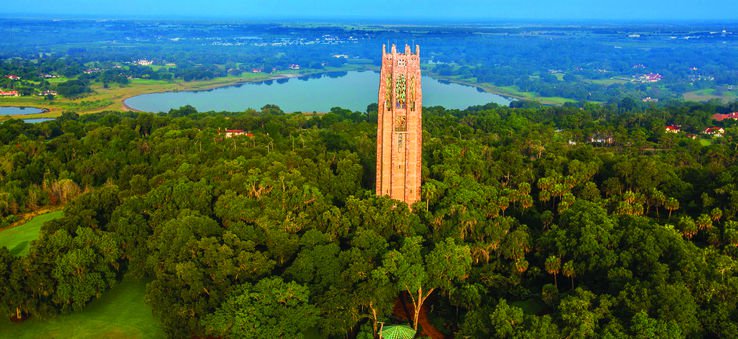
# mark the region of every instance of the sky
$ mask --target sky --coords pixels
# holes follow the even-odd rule
[[[116,18],[188,18],[271,19],[313,19],[352,20],[356,19],[405,21],[424,20],[452,21],[545,20],[664,21],[738,21],[738,0],[424,0],[366,0],[362,1],[342,0],[36,0],[32,1],[5,1],[0,8],[0,17],[38,16]]]

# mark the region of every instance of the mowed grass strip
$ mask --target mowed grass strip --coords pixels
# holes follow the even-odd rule
[[[64,315],[60,315],[52,319],[42,320],[33,318],[20,323],[11,323],[6,316],[0,319],[0,338],[127,338],[164,338],[165,334],[157,320],[153,317],[151,308],[144,302],[145,296],[145,282],[126,279],[111,290],[105,293],[102,298],[93,302],[82,311]]]
[[[16,256],[26,256],[29,252],[31,241],[37,239],[41,228],[45,222],[62,217],[63,213],[61,210],[36,216],[26,223],[19,226],[6,229],[0,231],[0,247],[7,247],[11,253]]]

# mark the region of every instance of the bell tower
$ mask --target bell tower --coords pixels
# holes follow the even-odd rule
[[[386,45],[382,45],[382,58],[378,102],[377,159],[376,193],[380,196],[385,195],[411,205],[420,199],[422,139],[422,97],[419,46],[415,45],[415,53],[411,52],[411,47],[406,44],[404,53],[398,53],[394,43],[389,53],[386,50]]]

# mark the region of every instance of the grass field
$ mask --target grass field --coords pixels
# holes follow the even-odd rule
[[[33,218],[25,224],[16,227],[0,230],[0,247],[7,247],[13,255],[19,256],[23,256],[27,255],[30,247],[30,242],[38,238],[39,231],[44,223],[50,220],[56,219],[62,217],[62,211],[56,211],[37,216]]]
[[[725,103],[733,101],[738,99],[738,93],[734,91],[725,91],[719,94],[717,92],[715,89],[703,89],[685,93],[683,96],[684,99],[688,101],[706,101],[716,99],[720,100]]]
[[[151,312],[151,308],[144,303],[145,286],[144,282],[126,280],[104,294],[102,298],[92,303],[82,311],[60,316],[47,320],[30,319],[21,323],[12,323],[6,318],[0,319],[0,338],[106,338],[164,338],[165,336],[161,327]]]
[[[566,98],[562,97],[545,97],[539,96],[535,93],[531,92],[524,92],[519,90],[514,86],[506,86],[502,87],[496,86],[488,86],[491,92],[498,93],[505,96],[509,96],[520,99],[535,101],[545,105],[561,105],[568,102],[576,102],[576,100]],[[486,89],[488,87],[481,86]]]

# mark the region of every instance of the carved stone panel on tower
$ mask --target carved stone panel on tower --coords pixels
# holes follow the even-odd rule
[[[410,205],[420,199],[422,138],[422,95],[419,56],[419,45],[413,54],[410,47],[406,45],[404,53],[398,53],[394,44],[388,54],[384,45],[380,79],[378,105],[377,168],[376,189],[377,195],[387,195],[394,199],[403,201]]]

